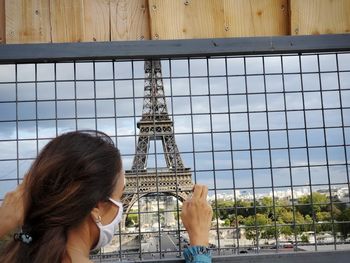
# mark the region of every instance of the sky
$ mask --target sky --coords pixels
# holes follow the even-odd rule
[[[294,185],[304,185],[309,183],[309,172],[312,184],[328,184],[328,176],[332,184],[347,184],[349,177],[347,166],[350,157],[350,53],[337,55],[331,54],[297,56],[293,55],[263,57],[231,57],[227,58],[162,60],[162,69],[164,90],[169,114],[174,123],[175,138],[186,167],[192,168],[194,180],[224,192],[234,188],[266,187],[266,192],[270,191],[272,185],[290,187],[292,179]],[[142,115],[144,84],[143,61],[119,61],[115,62],[98,62],[56,63],[25,64],[0,66],[0,199],[17,184],[16,177],[21,178],[41,148],[57,134],[77,129],[99,129],[112,136],[122,153],[125,169],[130,169],[137,139],[138,130],[136,126]],[[152,141],[149,151],[148,167],[155,167],[156,158],[158,167],[165,166],[161,141]],[[19,158],[17,172],[17,154]]]

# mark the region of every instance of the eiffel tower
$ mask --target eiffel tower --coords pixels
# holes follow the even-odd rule
[[[145,78],[144,93],[143,110],[141,119],[137,124],[139,131],[138,142],[136,148],[136,152],[133,161],[131,170],[125,171],[126,183],[123,199],[125,215],[124,222],[129,211],[134,203],[140,198],[144,196],[159,193],[169,195],[173,195],[181,201],[185,200],[188,194],[192,190],[193,184],[190,169],[185,167],[176,144],[173,131],[173,123],[168,114],[161,71],[161,64],[159,60],[153,61],[145,61]],[[147,164],[148,155],[150,144],[155,140],[161,140],[166,164],[167,168],[148,169]]]

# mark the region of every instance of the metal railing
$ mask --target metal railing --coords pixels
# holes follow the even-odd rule
[[[259,254],[254,260],[265,263],[265,254],[280,252],[281,257],[294,260],[305,253],[283,254],[292,251],[348,250],[350,246],[349,188],[350,110],[350,35],[326,35],[322,36],[282,37],[95,43],[15,45],[0,46],[0,199],[18,184],[40,149],[52,138],[65,131],[88,128],[102,130],[111,136],[122,153],[126,170],[131,169],[139,132],[137,125],[142,116],[145,77],[144,60],[160,60],[165,97],[176,143],[186,167],[190,168],[193,181],[209,185],[209,198],[214,210],[210,242],[213,254],[218,255],[217,262],[241,260],[236,254]],[[158,173],[169,173],[164,157],[164,148],[156,139],[149,143],[148,160],[148,171],[154,173],[156,182],[154,193],[143,194],[138,187],[125,219],[111,246],[91,257],[96,261],[143,259],[164,261],[168,258],[179,257],[184,246],[188,244],[188,237],[179,218],[182,200],[178,189],[160,193]],[[343,257],[348,252],[329,252],[329,255]],[[324,254],[308,253],[322,259]]]

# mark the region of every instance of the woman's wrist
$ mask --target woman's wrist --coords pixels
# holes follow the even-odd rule
[[[191,246],[206,246],[206,248],[209,244],[209,239],[208,235],[189,235],[190,243]]]

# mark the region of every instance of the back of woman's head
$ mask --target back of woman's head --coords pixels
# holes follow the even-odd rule
[[[107,200],[113,191],[122,167],[121,158],[111,139],[106,134],[96,131],[68,132],[55,138],[46,145],[32,165],[26,176],[25,185],[26,190],[25,203],[26,210],[22,229],[24,233],[29,233],[33,241],[29,244],[12,241],[0,262],[33,262],[37,263],[48,262],[61,262],[66,253],[67,230],[79,225],[89,214],[99,201]]]

